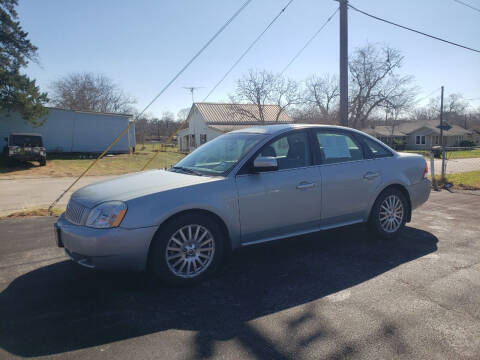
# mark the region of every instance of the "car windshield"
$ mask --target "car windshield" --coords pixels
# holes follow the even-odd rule
[[[11,135],[10,138],[9,142],[10,146],[18,146],[37,147],[42,147],[42,137],[38,136],[28,135]]]
[[[223,175],[236,165],[249,150],[263,139],[265,135],[249,133],[233,133],[221,136],[203,145],[176,164],[172,170],[174,171],[178,170],[200,175]]]

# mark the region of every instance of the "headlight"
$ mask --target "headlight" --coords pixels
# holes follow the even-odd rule
[[[102,203],[93,208],[90,212],[86,222],[86,226],[97,228],[107,228],[118,227],[123,219],[127,210],[127,206],[124,202],[118,201],[112,201],[108,202]]]

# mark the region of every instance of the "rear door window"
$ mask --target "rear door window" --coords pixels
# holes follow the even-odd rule
[[[345,133],[330,131],[320,131],[315,134],[318,142],[320,153],[324,163],[328,164],[337,163],[360,160],[364,159],[363,151],[361,147],[353,137]]]

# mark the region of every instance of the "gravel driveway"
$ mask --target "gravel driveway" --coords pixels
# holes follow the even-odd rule
[[[447,164],[446,171],[448,173],[456,173],[467,172],[471,171],[480,170],[480,158],[467,158],[465,159],[453,159],[447,160]],[[441,170],[441,166],[442,160],[440,159],[435,159],[435,173],[440,175]],[[428,162],[429,168],[430,166],[430,162]]]
[[[67,188],[71,185],[76,178],[70,177],[51,177],[29,178],[11,178],[3,176],[0,179],[0,216],[14,211],[38,207],[47,207]],[[73,189],[66,194],[59,204],[65,207],[73,191],[88,184],[110,178],[112,176],[88,176],[83,178],[75,185]]]

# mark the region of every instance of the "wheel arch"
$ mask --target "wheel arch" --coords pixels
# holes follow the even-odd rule
[[[397,183],[392,183],[394,184],[390,184],[382,189],[375,198],[370,209],[368,219],[370,219],[374,205],[377,200],[381,195],[381,194],[390,189],[396,189],[401,192],[405,197],[407,201],[408,209],[407,213],[406,222],[410,222],[411,220],[412,207],[411,202],[410,195],[406,187],[401,184]]]
[[[149,272],[151,264],[151,252],[153,241],[157,234],[163,230],[168,223],[179,216],[199,214],[205,215],[213,218],[220,226],[225,237],[224,248],[225,252],[231,252],[232,248],[231,237],[225,222],[221,217],[212,211],[198,208],[190,209],[179,211],[171,215],[167,218],[159,225],[152,238],[150,242],[148,251],[146,268]]]

